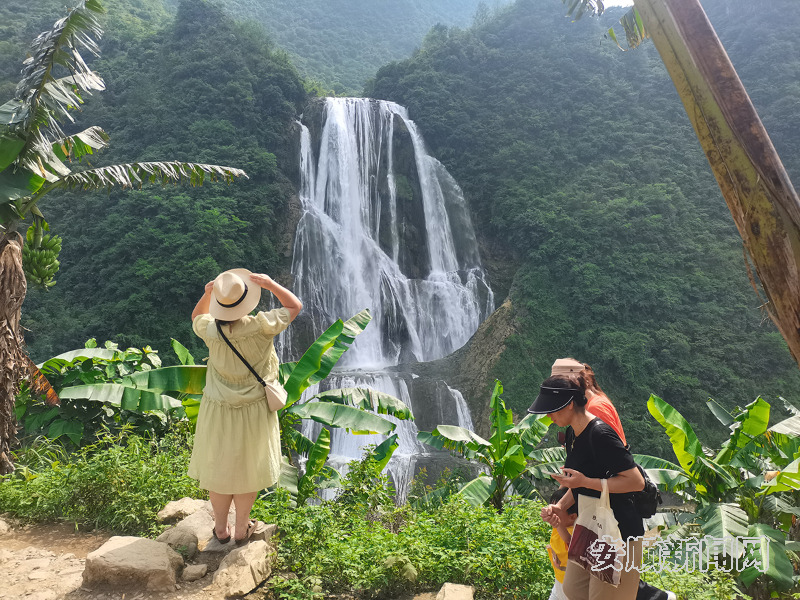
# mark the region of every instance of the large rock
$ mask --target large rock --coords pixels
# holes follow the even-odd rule
[[[207,574],[208,570],[208,564],[199,564],[197,565],[190,565],[185,568],[182,575],[182,579],[188,582],[195,581],[202,578]]]
[[[166,544],[156,541],[142,538],[125,536],[116,536],[109,539],[103,546],[87,555],[83,579],[84,586],[102,586],[122,590],[145,589],[155,591],[174,591],[178,572],[184,565],[182,557]]]
[[[232,551],[224,558],[213,578],[213,587],[224,597],[245,595],[265,581],[270,576],[275,554],[273,547],[264,540],[256,540]]]
[[[210,509],[210,502],[198,499],[185,497],[179,500],[170,502],[156,515],[160,523],[173,523],[181,520],[203,509]]]
[[[474,588],[471,586],[449,583],[445,583],[440,590],[436,597],[436,600],[473,600]]]
[[[165,543],[188,559],[194,558],[199,550],[204,549],[212,539],[212,530],[214,526],[214,519],[208,512],[202,508],[186,517],[173,527],[163,532],[156,541]]]

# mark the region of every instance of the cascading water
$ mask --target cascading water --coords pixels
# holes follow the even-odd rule
[[[402,106],[390,102],[350,98],[326,98],[321,124],[312,124],[319,133],[315,141],[306,125],[301,126],[301,176],[300,195],[303,211],[295,238],[293,261],[294,291],[302,300],[315,337],[337,318],[347,318],[368,307],[374,319],[340,361],[340,370],[325,382],[326,387],[366,386],[395,395],[412,407],[427,402],[408,393],[414,377],[392,368],[400,364],[430,361],[446,356],[465,344],[494,307],[492,292],[485,279],[469,214],[461,190],[440,162],[427,154],[422,137]],[[405,484],[413,474],[414,457],[426,450],[416,439],[416,425],[402,422],[398,425],[400,444],[389,468],[400,498],[405,496]],[[435,393],[439,422],[473,428],[462,394],[441,382]],[[333,430],[332,453],[350,460],[360,457],[363,445],[383,441],[372,436],[354,436]],[[291,340],[286,340],[286,348],[291,352]]]

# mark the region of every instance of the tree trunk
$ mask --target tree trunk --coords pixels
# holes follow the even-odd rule
[[[745,89],[698,0],[633,0],[648,34],[653,40],[676,87],[727,203],[767,298],[765,308],[786,341],[795,360],[800,363],[800,200]]]
[[[17,426],[14,411],[15,399],[18,392],[20,383],[26,376],[27,361],[22,346],[24,342],[20,326],[21,309],[26,293],[26,281],[22,266],[21,248],[23,241],[17,233],[0,237],[0,476],[14,471],[9,449],[16,441]]]

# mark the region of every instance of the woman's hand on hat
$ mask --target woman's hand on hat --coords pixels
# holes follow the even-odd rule
[[[275,283],[272,278],[265,274],[261,274],[251,273],[250,276],[251,281],[252,281],[261,287],[265,289],[270,289]]]
[[[572,488],[586,487],[587,479],[581,472],[570,468],[563,468],[561,474],[552,473],[551,477],[557,481],[562,486]]]

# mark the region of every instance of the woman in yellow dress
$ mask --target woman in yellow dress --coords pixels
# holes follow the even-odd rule
[[[253,533],[256,523],[249,518],[258,491],[276,484],[280,471],[280,436],[277,414],[269,410],[263,387],[243,362],[236,356],[220,333],[224,334],[265,382],[277,379],[279,363],[272,339],[293,321],[302,308],[302,303],[292,292],[278,284],[267,275],[252,273],[246,269],[233,269],[223,273],[205,286],[205,291],[192,313],[193,330],[208,346],[209,354],[205,387],[198,417],[193,451],[188,471],[189,476],[198,480],[201,488],[208,490],[215,517],[214,537],[221,543],[228,543],[234,535],[237,544],[245,543]],[[270,291],[281,304],[281,308],[250,314],[259,304],[262,288]],[[228,526],[228,514],[232,502],[235,508],[236,518],[233,534]]]

